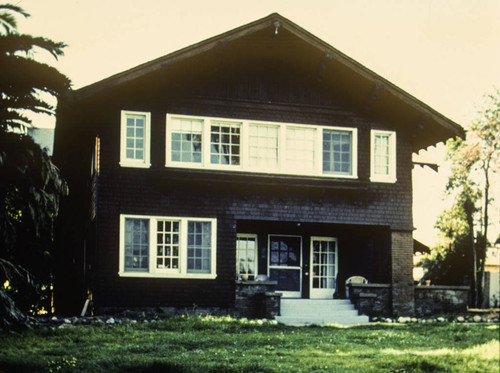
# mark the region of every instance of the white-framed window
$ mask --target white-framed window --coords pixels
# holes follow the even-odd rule
[[[158,277],[214,279],[216,275],[216,219],[208,218],[147,216],[121,214],[120,219],[120,263],[119,275],[123,277]]]
[[[371,130],[371,175],[370,180],[376,182],[381,182],[392,183],[396,182],[396,133],[393,131],[375,130]]]
[[[238,277],[244,276],[244,275],[248,276],[248,279],[255,279],[258,270],[257,265],[257,255],[258,251],[257,240],[257,234],[237,234],[236,249],[236,273]]]
[[[141,167],[146,168],[150,167],[150,139],[151,117],[150,113],[146,112],[127,111],[123,110],[121,112],[121,127],[120,142],[121,146],[120,153],[120,165],[124,167]]]
[[[240,141],[241,137],[240,133],[241,129],[241,123],[233,122],[211,121],[210,126],[210,163],[214,165],[240,165]]]
[[[286,156],[286,169],[294,173],[301,173],[308,172],[308,170],[314,170],[316,162],[315,152],[317,148],[316,143],[316,128],[306,127],[287,126],[286,131],[286,144],[285,148]]]
[[[352,169],[353,165],[352,159],[354,154],[353,149],[353,134],[351,131],[337,130],[323,130],[323,172],[335,175],[351,175],[353,171]]]
[[[202,159],[202,144],[201,140],[202,138],[203,122],[198,119],[191,119],[175,118],[172,120],[171,143],[172,148],[171,153],[172,161],[181,162],[201,163]]]
[[[229,170],[249,172],[344,178],[357,179],[357,129],[350,127],[316,126],[311,125],[219,118],[166,114],[166,167],[190,168],[220,170]]]
[[[249,168],[267,170],[277,170],[279,163],[278,164],[279,140],[279,126],[275,125],[259,124],[250,124],[249,127],[248,163]]]

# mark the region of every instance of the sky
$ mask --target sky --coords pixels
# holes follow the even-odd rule
[[[29,19],[19,21],[19,31],[66,42],[65,56],[56,61],[42,54],[36,58],[50,63],[70,78],[75,89],[88,85],[112,75],[190,45],[277,12],[414,96],[464,127],[469,125],[485,102],[484,95],[493,93],[495,87],[500,88],[500,0],[471,1],[467,0],[268,0],[239,1],[233,0],[140,0],[11,0],[32,15]],[[425,159],[441,164],[439,173],[420,167],[414,168],[414,237],[431,246],[437,241],[436,231],[433,227],[437,216],[451,201],[443,196],[449,169],[444,161],[445,147],[441,144],[419,155]],[[52,126],[53,121],[40,121],[41,126]],[[498,204],[493,209],[494,217],[498,222]],[[500,189],[497,193],[500,202]]]

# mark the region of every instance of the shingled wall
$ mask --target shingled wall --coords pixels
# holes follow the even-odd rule
[[[370,144],[370,128],[395,129],[391,124],[378,122],[365,113],[335,97],[324,100],[309,102],[307,96],[294,103],[280,103],[230,100],[218,97],[175,97],[168,95],[154,97],[110,92],[99,98],[80,106],[62,107],[59,117],[59,136],[72,135],[78,143],[74,150],[71,146],[64,147],[64,157],[59,159],[59,164],[74,191],[81,189],[82,177],[74,169],[76,163],[70,160],[81,160],[83,147],[89,158],[95,135],[100,136],[100,173],[98,182],[96,246],[87,250],[93,250],[88,286],[93,290],[95,307],[190,306],[230,308],[234,306],[235,292],[234,274],[235,262],[235,242],[238,222],[244,220],[279,222],[330,224],[340,227],[381,227],[394,235],[387,237],[386,250],[392,250],[385,268],[377,268],[378,272],[390,273],[399,292],[405,295],[408,272],[407,263],[412,257],[407,248],[411,238],[412,220],[411,159],[412,147],[409,134],[403,131],[397,132],[397,182],[393,184],[373,183],[369,182]],[[358,180],[215,172],[195,170],[187,171],[165,168],[166,113],[259,120],[329,126],[358,127]],[[217,218],[217,278],[213,280],[131,278],[119,277],[119,214],[202,217]],[[146,111],[151,113],[151,168],[147,169],[120,167],[120,110]],[[84,167],[86,160],[82,160],[82,173],[89,172]],[[74,229],[80,231],[85,228],[75,225]]]

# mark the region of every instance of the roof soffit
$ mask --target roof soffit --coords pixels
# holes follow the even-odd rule
[[[464,132],[460,126],[385,79],[360,64],[315,36],[278,14],[274,13],[264,18],[164,56],[75,91],[73,99],[84,99],[121,85],[145,78],[149,75],[162,74],[163,80],[168,79],[168,75],[181,73],[189,70],[190,65],[201,71],[208,71],[233,64],[244,63],[250,64],[256,61],[280,61],[298,66],[314,75],[315,79],[332,88],[339,90],[352,102],[369,114],[407,127],[414,138],[414,151],[454,136],[463,136]]]

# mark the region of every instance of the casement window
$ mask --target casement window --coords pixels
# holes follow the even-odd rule
[[[216,277],[216,219],[198,218],[189,218],[125,215],[120,215],[120,266],[119,275],[125,277],[164,277],[187,278],[201,278],[212,279]]]
[[[244,120],[231,120],[227,119],[166,114],[166,166],[171,167],[221,170],[230,170],[248,172],[346,178],[357,178],[357,129],[348,127],[333,127]]]
[[[352,161],[353,155],[353,145],[352,132],[348,131],[334,130],[323,130],[323,172],[325,173],[341,175],[351,175],[353,163]]]
[[[211,122],[210,139],[210,163],[216,165],[216,164],[227,165],[240,165],[240,131],[241,123],[229,123],[213,121]]]
[[[171,152],[172,161],[183,162],[201,163],[202,149],[202,145],[201,138],[202,140],[203,121],[192,119],[194,120],[175,118],[172,121],[171,143],[172,149],[172,154]]]
[[[371,130],[371,175],[370,180],[376,182],[381,182],[392,183],[396,182],[396,133],[393,131]]]
[[[150,138],[151,118],[150,113],[145,112],[125,111],[121,111],[121,144],[120,165],[124,167],[141,167],[145,168],[150,167]]]
[[[257,235],[253,234],[238,234],[236,244],[236,273],[238,277],[247,275],[249,279],[254,279],[257,272]]]
[[[286,130],[286,166],[287,170],[294,171],[298,173],[302,173],[314,169],[315,165],[316,135],[316,128],[298,127],[288,127]]]
[[[248,164],[250,168],[266,170],[276,170],[278,166],[278,143],[279,126],[275,125],[253,124],[249,124],[249,141]]]

